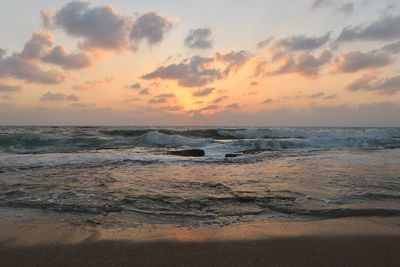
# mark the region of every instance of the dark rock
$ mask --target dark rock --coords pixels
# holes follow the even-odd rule
[[[101,222],[91,219],[89,219],[85,221],[86,223],[92,226],[102,225],[101,224]]]
[[[256,154],[261,153],[267,151],[271,151],[271,149],[250,149],[252,150],[247,150],[235,152],[226,154],[225,157],[228,158],[232,158],[237,157],[242,155],[251,154]]]
[[[233,158],[238,156],[243,155],[243,153],[239,153],[235,152],[236,153],[229,153],[224,156],[227,158]]]
[[[200,149],[186,149],[188,150],[183,150],[169,151],[166,153],[173,155],[181,156],[194,157],[203,157],[205,155],[205,151]]]
[[[256,154],[268,151],[273,151],[270,149],[263,149],[257,148],[255,149],[240,151],[240,153],[245,154]]]

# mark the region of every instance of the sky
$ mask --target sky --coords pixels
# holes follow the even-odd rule
[[[385,1],[359,0],[218,0],[188,1],[178,0],[121,1],[111,0],[81,1],[44,0],[3,0],[0,15],[0,125],[111,125],[176,126],[360,126],[369,127],[400,126],[400,0]]]

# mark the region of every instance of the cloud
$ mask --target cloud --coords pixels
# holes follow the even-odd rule
[[[179,63],[159,67],[155,70],[142,76],[143,79],[152,79],[175,80],[177,81],[178,85],[185,87],[198,87],[203,86],[225,77],[232,71],[238,71],[252,56],[245,51],[234,51],[224,54],[216,53],[214,57],[208,57],[208,58],[197,55],[189,58],[184,59]]]
[[[163,94],[160,94],[155,97],[159,98],[175,98],[176,96],[175,94],[171,93],[167,93]]]
[[[8,77],[26,81],[27,82],[31,82],[45,84],[58,84],[64,81],[66,77],[65,74],[57,70],[45,70],[38,66],[35,62],[27,60],[19,54],[13,54],[13,55],[3,58],[0,57],[0,78],[8,78]]]
[[[213,47],[213,42],[214,42],[211,38],[212,32],[210,28],[198,28],[196,29],[191,29],[185,39],[184,42],[187,47],[194,49],[208,49]]]
[[[165,16],[160,16],[153,12],[149,12],[144,14],[137,18],[132,27],[130,34],[130,38],[136,42],[134,43],[139,43],[144,39],[148,45],[154,45],[160,43],[163,39],[166,33],[167,33],[171,30],[173,26],[173,22],[169,18]]]
[[[141,15],[135,19],[124,15],[112,6],[99,6],[91,7],[89,3],[81,1],[74,1],[67,4],[60,9],[52,12],[41,12],[44,25],[51,28],[61,29],[69,35],[81,39],[80,47],[85,49],[94,48],[117,50],[122,50],[131,47],[136,48],[141,41],[145,40],[148,45],[152,45],[157,44],[162,41],[166,33],[172,28],[173,24],[171,20],[167,17],[159,15],[153,12],[149,12]]]
[[[91,58],[85,53],[79,52],[68,54],[62,46],[53,47],[53,38],[52,34],[46,31],[34,32],[31,37],[24,46],[23,50],[19,53],[15,53],[5,58],[5,53],[4,52],[0,58],[0,76],[5,78],[10,77],[16,79],[23,80],[27,82],[32,82],[46,84],[57,84],[62,82],[66,79],[66,74],[58,70],[45,70],[41,65],[41,63],[48,63],[59,66],[65,69],[78,69],[87,67],[91,65]]]
[[[179,111],[183,110],[183,107],[179,105],[176,105],[172,106],[164,107],[165,110],[170,111]]]
[[[79,97],[78,97],[74,95],[67,95],[60,93],[55,93],[47,92],[47,93],[41,96],[40,99],[42,101],[68,101],[75,102],[79,100]]]
[[[328,32],[324,35],[320,36],[316,36],[296,35],[283,39],[279,40],[275,45],[275,49],[282,49],[285,51],[308,51],[317,49],[323,46],[329,42],[331,33],[329,32]]]
[[[179,105],[168,106],[162,105],[164,106],[152,107],[145,107],[144,109],[149,112],[156,112],[158,115],[163,114],[159,112],[164,112],[171,113],[169,112],[175,113],[183,110],[183,107]]]
[[[285,100],[292,99],[296,100],[301,99],[320,99],[329,100],[337,98],[337,95],[335,94],[329,95],[325,95],[327,94],[323,92],[319,92],[308,95],[304,94],[302,91],[298,91],[295,95],[289,96],[285,96],[280,99],[284,99]],[[273,102],[272,99],[267,99],[266,102],[267,103],[271,100],[270,104],[271,103]],[[263,104],[265,102],[264,100]]]
[[[213,100],[212,101],[213,104],[216,104],[221,102],[229,98],[228,96],[222,96],[217,98],[216,98]]]
[[[65,97],[65,100],[70,101],[79,101],[79,97],[78,97],[74,95],[69,95]]]
[[[38,32],[34,32],[31,36],[30,40],[25,44],[20,56],[25,59],[36,59],[41,57],[46,53],[48,49],[52,47],[53,41],[53,35],[49,32],[45,31],[42,31]]]
[[[74,108],[81,109],[86,109],[88,111],[94,107],[96,105],[91,104],[79,103],[71,103],[70,106]],[[99,109],[101,108],[95,110],[101,111],[108,110],[106,109]]]
[[[396,42],[391,43],[384,46],[381,50],[388,52],[392,54],[399,54],[400,52],[400,41],[396,41]]]
[[[249,96],[252,95],[256,95],[259,93],[256,91],[251,91],[246,94],[244,94]]]
[[[317,56],[307,53],[303,53],[297,56],[289,55],[286,59],[283,65],[278,68],[266,74],[273,75],[279,75],[291,73],[297,73],[304,76],[315,76],[319,74],[322,67],[330,62],[332,58],[332,54],[329,50],[325,50]]]
[[[4,49],[0,49],[0,78],[12,78],[26,81],[27,82],[32,82],[46,84],[54,84],[61,83],[65,78],[65,74],[56,70],[45,70],[40,67],[35,60],[43,54],[45,50],[52,46],[52,35],[46,32],[39,33],[34,33],[29,41],[25,45],[21,53],[15,53],[7,57]]]
[[[237,103],[233,103],[231,104],[230,104],[226,106],[225,105],[225,109],[239,109],[240,107],[241,106]]]
[[[349,3],[345,3],[340,6],[337,10],[337,11],[341,12],[345,15],[347,16],[351,16],[354,12],[354,3],[352,2],[347,2]]]
[[[365,53],[357,51],[347,53],[343,54],[338,65],[338,70],[342,72],[349,73],[356,72],[365,69],[374,69],[384,67],[390,65],[392,62],[391,58],[388,54],[377,51],[373,51]]]
[[[335,4],[335,0],[313,0],[312,5],[311,3],[311,8],[316,9],[326,6],[329,6]]]
[[[22,86],[18,85],[14,85],[4,84],[0,83],[0,92],[17,92],[22,90]]]
[[[208,88],[199,89],[192,93],[192,96],[197,97],[207,96],[208,95],[212,93],[216,88],[206,87]]]
[[[51,20],[54,14],[54,10],[52,9],[46,9],[48,10],[44,10],[40,11],[40,15],[42,22],[43,29],[44,28],[50,28],[51,26]]]
[[[264,104],[269,104],[274,102],[274,100],[270,98],[269,98],[265,100],[261,103]]]
[[[388,77],[380,79],[372,76],[365,75],[347,86],[346,85],[346,90],[354,92],[359,91],[374,91],[386,95],[391,95],[395,94],[400,91],[400,76]]]
[[[90,89],[94,87],[98,88],[98,87],[110,84],[114,81],[115,77],[105,77],[107,78],[96,80],[88,80],[84,82],[81,84],[73,86],[73,89],[76,90],[85,90]]]
[[[82,44],[83,47],[94,47],[108,49],[121,49],[127,46],[127,32],[131,22],[128,18],[124,16],[111,6],[90,7],[89,3],[79,1],[75,1],[67,4],[55,12],[51,18],[47,17],[47,21],[51,21],[52,26],[63,30],[68,34],[75,37],[81,38],[85,41]]]
[[[51,63],[59,66],[65,69],[79,69],[86,68],[92,65],[91,59],[87,54],[82,52],[78,52],[70,54],[67,54],[64,47],[60,46],[57,46],[52,49],[49,53],[42,57],[43,62]]]
[[[302,35],[294,35],[284,38],[280,39],[276,41],[270,46],[269,51],[272,56],[271,59],[272,61],[276,61],[280,60],[285,57],[292,56],[297,56],[301,53],[310,53],[325,46],[330,40],[331,32],[328,32],[323,35],[319,36],[308,36],[304,34]],[[266,60],[260,60],[256,67],[255,74],[256,76],[260,74],[266,66],[267,62]]]
[[[141,95],[150,95],[150,92],[148,88],[146,88],[142,89],[139,93]]]
[[[257,42],[257,47],[261,49],[262,48],[266,47],[270,42],[271,44],[271,42],[274,38],[272,37],[270,37],[266,39],[262,41],[261,40],[258,44]]]
[[[289,95],[281,97],[281,99],[301,99],[305,97],[305,96],[302,91],[298,91],[295,95],[290,95],[289,97]]]
[[[242,50],[240,51],[233,51],[225,54],[217,53],[216,54],[214,58],[215,61],[223,62],[223,63],[227,64],[224,71],[222,72],[226,75],[227,75],[232,71],[238,71],[242,66],[248,62],[248,61],[252,56],[246,51]]]
[[[317,99],[322,97],[326,95],[325,94],[324,92],[320,92],[313,94],[308,97],[308,98],[313,99]]]
[[[394,40],[400,38],[400,15],[395,16],[389,15],[384,17],[383,17],[378,20],[373,22],[366,26],[357,26],[355,27],[349,26],[343,29],[337,40],[339,42],[364,41],[387,41]]]
[[[270,58],[267,59],[263,58],[261,54],[257,58],[254,70],[254,76],[256,77],[262,75],[278,75],[290,73],[297,73],[304,76],[317,76],[325,65],[329,64],[333,58],[333,55],[330,48],[325,47],[328,45],[331,38],[331,32],[328,32],[323,35],[317,36],[299,35],[295,35],[280,39],[274,42],[270,47],[267,54]]]
[[[311,6],[312,9],[317,9],[325,7],[336,6],[336,11],[340,12],[348,16],[352,15],[354,11],[354,3],[352,2],[338,3],[338,1],[336,0],[314,0]]]
[[[176,80],[180,86],[189,87],[194,87],[203,86],[209,83],[221,78],[222,76],[219,70],[215,68],[211,68],[207,65],[214,60],[211,58],[206,58],[199,56],[195,56],[184,60],[178,64],[173,64],[166,66],[162,66],[158,68],[154,71],[141,77],[144,79],[154,79],[156,78],[168,80]]]
[[[141,84],[140,83],[137,83],[133,84],[129,87],[132,89],[138,90],[142,88]]]
[[[150,104],[156,104],[167,103],[168,101],[168,99],[166,98],[154,98],[152,99],[151,99],[147,102]]]
[[[59,46],[53,47],[53,35],[46,31],[41,31],[33,33],[29,41],[25,45],[23,51],[19,54],[23,59],[30,60],[37,60],[42,62],[49,63],[59,66],[65,69],[80,69],[88,67],[92,64],[91,59],[87,53],[81,52],[77,52],[68,54],[63,46]]]
[[[323,99],[327,100],[336,99],[337,97],[337,95],[336,94],[332,94],[332,95],[325,96]]]
[[[256,81],[252,81],[250,84],[250,86],[257,86],[260,84]]]
[[[265,73],[266,71],[266,70],[268,63],[266,60],[259,60],[256,64],[254,70],[253,76],[256,77],[261,75]]]
[[[33,33],[30,39],[24,46],[23,51],[19,54],[23,59],[30,60],[34,60],[42,62],[49,63],[59,66],[65,69],[80,69],[88,67],[92,64],[91,59],[87,53],[81,51],[68,54],[63,46],[59,46],[53,47],[53,35],[49,32],[41,30],[43,31]]]
[[[134,102],[142,100],[141,99],[137,97],[132,97],[134,98],[130,98],[126,100],[124,101],[126,102]]]
[[[198,110],[199,112],[210,111],[215,110],[219,108],[219,106],[214,104],[212,104],[207,106],[206,106]]]

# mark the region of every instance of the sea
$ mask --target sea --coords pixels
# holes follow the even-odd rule
[[[47,222],[65,222],[73,224],[109,227],[130,227],[145,224],[167,224],[190,227],[211,225],[218,226],[266,221],[296,221],[369,216],[383,217],[400,215],[400,128],[333,128],[247,127],[0,127],[0,219],[8,221]],[[186,149],[200,149],[205,151],[204,157],[195,157],[171,155],[171,151]],[[235,157],[225,157],[233,153]]]

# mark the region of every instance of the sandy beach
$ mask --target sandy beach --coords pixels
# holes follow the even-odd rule
[[[1,266],[398,266],[400,262],[400,217],[389,218],[360,218],[329,220],[306,222],[273,222],[223,227],[206,227],[186,228],[169,225],[145,226],[134,228],[108,228],[73,226],[66,224],[49,224],[1,223],[0,250],[0,258]]]

